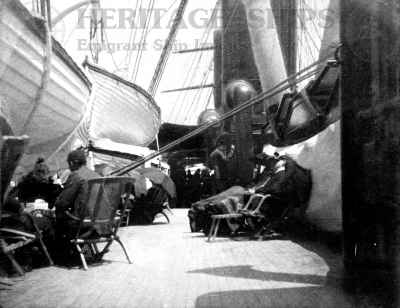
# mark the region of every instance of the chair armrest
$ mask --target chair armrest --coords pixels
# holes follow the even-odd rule
[[[14,235],[17,235],[25,237],[32,239],[36,238],[37,237],[33,234],[25,232],[10,228],[0,228],[0,232],[10,233]]]
[[[70,218],[76,221],[80,221],[82,220],[68,211],[65,211],[65,214]]]

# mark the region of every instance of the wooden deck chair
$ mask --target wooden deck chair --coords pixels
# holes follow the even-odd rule
[[[132,213],[133,217],[136,222],[150,224],[153,222],[155,217],[159,214],[165,217],[169,224],[170,220],[166,212],[168,211],[172,213],[171,208],[170,210],[168,199],[168,195],[166,191],[161,187],[157,185],[153,185],[149,190],[147,194],[144,198],[140,199],[136,199],[134,203],[134,207]]]
[[[24,232],[11,228],[2,227],[4,221],[0,220],[0,252],[7,257],[19,275],[25,274],[22,268],[14,258],[14,254],[16,250],[34,242],[38,241],[44,253],[48,260],[50,265],[53,265],[53,262],[42,239],[42,235],[36,224],[33,216],[29,214],[26,214],[29,218],[34,229],[34,233]],[[12,136],[3,136],[1,141],[0,162],[1,160],[0,170],[1,180],[0,189],[1,205],[6,200],[8,187],[15,170],[22,156],[29,141],[27,136],[16,137]],[[0,208],[0,218],[9,218],[13,215],[1,212],[1,207]]]
[[[212,221],[208,236],[208,242],[215,238],[218,232],[219,226],[221,220],[227,220],[244,218],[249,216],[263,218],[260,212],[260,208],[264,202],[271,195],[265,195],[257,193],[251,195],[245,206],[236,213],[222,214],[217,214],[211,216]]]
[[[129,177],[106,177],[88,180],[88,195],[86,203],[89,217],[84,219],[80,219],[69,214],[70,217],[79,220],[80,226],[76,236],[70,241],[76,248],[80,256],[83,267],[86,271],[88,268],[83,249],[90,252],[96,261],[100,261],[109,250],[110,245],[115,241],[119,243],[129,263],[132,263],[126,250],[118,235],[118,232],[121,222],[120,216],[116,213],[120,210],[123,214],[129,202],[131,202],[134,191],[134,180]],[[100,250],[98,246],[101,242],[106,245]]]
[[[11,181],[12,177],[27,146],[29,142],[29,136],[22,136],[18,137],[12,136],[3,136],[1,139],[0,164],[0,175],[1,179],[0,184],[0,191],[1,203],[4,203],[7,194],[7,190]]]
[[[168,194],[167,193],[163,188],[157,186],[153,197],[151,201],[149,201],[155,205],[160,205],[160,212],[156,213],[156,215],[159,214],[163,215],[166,219],[168,224],[169,222],[170,224],[170,220],[166,212],[168,211],[168,212],[172,213],[172,211],[169,206],[168,198]]]

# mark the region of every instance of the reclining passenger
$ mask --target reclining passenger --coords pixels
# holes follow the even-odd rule
[[[300,166],[291,158],[287,156],[280,156],[276,154],[274,155],[275,165],[272,171],[265,181],[261,185],[257,185],[249,191],[265,194],[263,195],[270,194],[272,198],[267,198],[268,202],[265,202],[260,209],[260,211],[265,218],[261,225],[260,229],[256,232],[256,236],[260,236],[264,234],[270,234],[275,233],[274,229],[279,227],[284,215],[294,208],[302,206],[308,199],[311,189],[311,175],[310,171],[305,169]],[[302,173],[299,175],[296,173]],[[300,181],[305,183],[299,183]]]

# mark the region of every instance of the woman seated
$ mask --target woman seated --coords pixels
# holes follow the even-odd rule
[[[50,208],[52,208],[56,199],[61,192],[63,188],[59,185],[54,183],[51,177],[49,167],[45,163],[43,158],[39,158],[35,164],[33,170],[23,177],[21,181],[16,188],[16,194],[19,200],[22,202],[28,203],[33,202],[37,199],[42,199],[47,202]]]
[[[136,198],[133,204],[133,208],[131,210],[131,215],[133,224],[151,224],[154,220],[156,215],[162,212],[164,208],[164,202],[168,201],[168,195],[162,187],[158,185],[153,185],[147,192],[147,194]]]

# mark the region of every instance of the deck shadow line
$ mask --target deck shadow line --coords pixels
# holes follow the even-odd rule
[[[324,285],[326,282],[326,276],[317,275],[299,274],[289,273],[271,272],[267,272],[253,269],[251,265],[215,267],[190,271],[187,273],[192,274],[205,274],[217,276],[238,278],[242,278],[255,280],[268,281],[277,281],[286,282],[301,283],[319,285]]]

